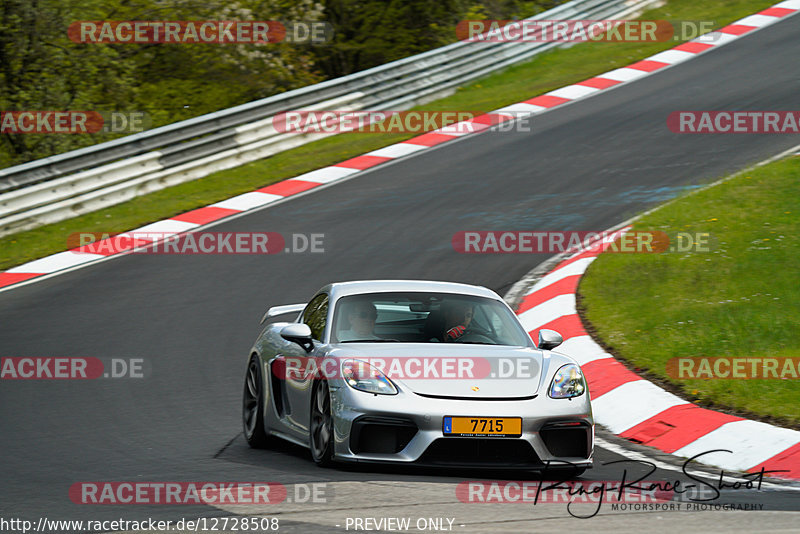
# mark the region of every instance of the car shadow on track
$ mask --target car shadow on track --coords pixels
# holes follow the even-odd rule
[[[451,482],[467,480],[559,480],[579,479],[584,477],[564,477],[560,475],[547,474],[543,476],[540,472],[520,469],[444,467],[364,463],[337,463],[332,467],[323,469],[316,466],[312,460],[308,449],[280,439],[268,449],[254,449],[249,447],[241,433],[216,455],[217,459],[269,470],[274,469],[299,475],[337,480],[373,480],[377,479],[436,482]]]

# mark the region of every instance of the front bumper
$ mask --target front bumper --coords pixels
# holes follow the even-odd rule
[[[398,463],[441,466],[497,467],[537,469],[562,466],[591,467],[594,441],[594,424],[588,393],[574,399],[553,399],[541,394],[528,400],[452,399],[423,397],[403,388],[397,396],[375,395],[354,390],[344,384],[331,388],[336,458],[343,461]],[[464,437],[446,436],[443,432],[444,416],[522,417],[522,434],[518,437]]]

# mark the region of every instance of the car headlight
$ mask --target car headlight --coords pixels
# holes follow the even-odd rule
[[[563,398],[571,398],[580,396],[586,391],[586,385],[583,375],[579,367],[574,364],[567,364],[559,368],[554,377],[550,385],[549,396],[554,399]]]
[[[380,370],[364,361],[356,360],[345,360],[342,364],[342,376],[346,383],[354,389],[374,394],[393,395],[397,394],[398,390],[394,385]]]

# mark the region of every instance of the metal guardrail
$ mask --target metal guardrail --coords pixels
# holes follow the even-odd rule
[[[85,148],[0,170],[0,236],[54,222],[126,201],[138,196],[262,158],[330,135],[277,132],[272,125],[272,116],[290,110],[403,110],[450,94],[460,85],[529,58],[561,44],[554,42],[525,42],[479,43],[458,42],[453,44],[357,73]],[[581,19],[626,18],[659,0],[573,0],[530,19]]]

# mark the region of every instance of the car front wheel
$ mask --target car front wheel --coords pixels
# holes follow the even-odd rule
[[[311,403],[311,415],[309,444],[313,460],[320,466],[325,467],[330,465],[333,461],[333,425],[331,411],[330,392],[326,381],[320,379],[315,382]]]

